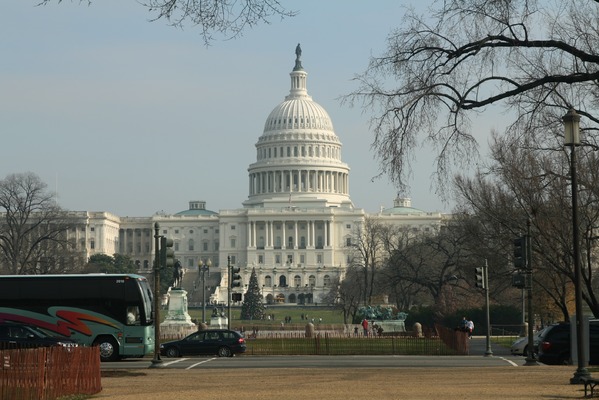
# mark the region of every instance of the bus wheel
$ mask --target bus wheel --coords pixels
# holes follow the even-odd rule
[[[109,337],[102,337],[95,340],[94,345],[99,346],[100,350],[100,358],[102,362],[115,361],[118,359],[119,351],[118,343],[116,341],[113,337],[107,336]]]

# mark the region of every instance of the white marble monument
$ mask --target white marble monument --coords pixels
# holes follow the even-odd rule
[[[168,306],[168,312],[166,318],[160,325],[161,336],[185,336],[193,332],[197,331],[198,327],[192,321],[188,312],[187,291],[181,288],[174,288],[170,290]]]

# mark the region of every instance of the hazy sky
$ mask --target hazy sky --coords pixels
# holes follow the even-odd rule
[[[74,0],[37,7],[38,0],[3,0],[0,12],[0,127],[3,136],[0,151],[0,179],[11,173],[32,171],[57,192],[60,206],[73,211],[108,211],[121,216],[149,216],[160,210],[171,214],[187,209],[189,200],[205,200],[210,210],[239,208],[248,195],[248,166],[256,160],[255,144],[262,133],[267,115],[289,94],[290,73],[294,65],[296,44],[302,43],[302,63],[308,74],[308,93],[327,110],[343,145],[342,158],[350,167],[350,194],[355,205],[372,212],[391,206],[397,192],[386,177],[372,181],[380,168],[370,147],[373,137],[368,125],[370,114],[340,104],[339,97],[357,88],[351,77],[365,69],[371,54],[380,55],[385,48],[387,35],[400,22],[404,4],[429,2],[382,0],[374,2],[339,0],[282,0],[284,5],[301,13],[296,17],[256,27],[235,40],[217,41],[206,48],[197,28],[189,26],[182,30],[168,26],[165,21],[149,22],[153,15],[133,0],[93,0],[91,7]],[[417,157],[411,191],[402,194],[412,198],[412,206],[427,211],[451,211],[451,204],[446,204],[431,190],[432,155],[424,148]]]

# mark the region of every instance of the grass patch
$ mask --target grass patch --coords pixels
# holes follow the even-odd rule
[[[518,339],[518,336],[491,336],[491,342],[494,344],[500,345],[507,348],[510,348],[513,342],[517,339]]]
[[[281,322],[284,322],[286,317],[291,317],[291,323],[284,324],[286,330],[304,330],[306,325],[314,319],[314,324],[323,327],[322,329],[343,329],[343,315],[341,311],[332,307],[318,306],[270,306],[265,309],[266,316],[270,315],[270,319],[266,318],[262,320],[240,320],[241,307],[236,307],[231,309],[231,328],[239,331],[243,327],[245,331],[250,331],[255,328],[261,330],[281,330]],[[188,309],[191,318],[198,321],[202,320],[202,309],[194,309]],[[206,318],[208,322],[212,314],[212,308],[206,308]],[[225,314],[228,312],[225,306]]]

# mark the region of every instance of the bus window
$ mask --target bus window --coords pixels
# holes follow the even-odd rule
[[[127,309],[127,325],[138,325],[140,324],[139,315],[139,307],[137,306],[128,306]]]

